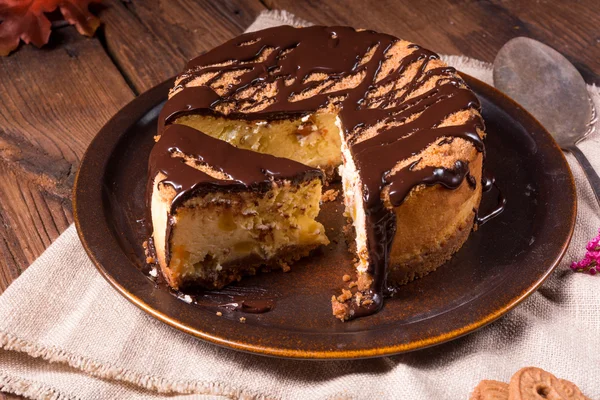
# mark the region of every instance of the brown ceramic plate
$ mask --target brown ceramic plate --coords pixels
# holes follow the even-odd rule
[[[375,315],[345,323],[339,321],[331,315],[330,299],[343,285],[341,275],[352,272],[352,257],[347,251],[341,230],[343,223],[341,199],[324,205],[321,216],[333,244],[293,266],[291,272],[276,271],[248,278],[234,285],[234,290],[275,297],[275,309],[263,314],[243,314],[239,312],[224,312],[220,318],[212,305],[188,304],[180,299],[164,285],[151,280],[144,272],[143,230],[139,222],[145,215],[146,164],[153,141],[157,118],[172,82],[168,81],[139,96],[110,120],[91,143],[84,157],[75,183],[74,204],[76,226],[85,249],[103,276],[125,297],[146,312],[180,330],[210,342],[235,349],[272,356],[312,359],[357,358],[390,355],[442,343],[474,331],[505,314],[538,288],[560,261],[570,240],[575,223],[576,199],[573,179],[563,154],[548,133],[534,118],[497,90],[469,76],[464,77],[481,100],[488,133],[486,168],[493,171],[508,202],[503,214],[472,233],[465,245],[450,261],[435,272],[403,287],[395,298],[387,300],[383,310]],[[482,209],[494,206],[496,196],[488,196]],[[238,321],[240,317],[246,317],[244,325]]]

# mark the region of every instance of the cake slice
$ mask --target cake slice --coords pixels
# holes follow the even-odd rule
[[[175,124],[167,127],[152,150],[149,161],[150,185],[148,189],[153,231],[152,236],[157,262],[170,286],[177,289],[191,284],[208,288],[219,288],[248,274],[254,274],[259,267],[287,268],[288,263],[308,254],[312,249],[329,243],[322,225],[315,220],[319,211],[323,174],[320,170],[290,160],[238,148],[187,126]]]

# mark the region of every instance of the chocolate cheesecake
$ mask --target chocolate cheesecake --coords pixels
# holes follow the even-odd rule
[[[370,314],[382,308],[384,296],[399,286],[436,269],[461,247],[474,226],[481,197],[484,128],[477,99],[454,69],[444,64],[435,53],[389,35],[346,27],[321,27],[298,28],[284,26],[242,35],[189,62],[177,80],[159,117],[158,141],[150,159],[149,205],[154,226],[153,237],[161,269],[173,287],[195,282],[208,287],[220,287],[260,264],[286,264],[327,242],[323,227],[316,221],[322,182],[336,179],[335,167],[343,183],[345,211],[354,232],[357,279],[353,288],[332,299],[333,315],[343,320]],[[287,232],[283,241],[271,240],[269,249],[264,248],[266,237],[248,231],[242,217],[246,206],[279,195],[284,212],[262,204],[254,210],[261,219],[277,219],[273,231],[299,229],[296,235]],[[243,206],[222,206],[230,213],[214,212],[204,205],[232,202],[234,194]],[[252,249],[243,257],[235,250],[251,236]],[[226,224],[218,224],[222,215],[228,215]],[[175,145],[185,138],[185,149]],[[182,258],[187,260],[185,269],[180,268]],[[291,222],[284,215],[295,215]]]

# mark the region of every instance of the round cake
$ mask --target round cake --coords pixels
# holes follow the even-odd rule
[[[346,214],[352,226],[357,276],[348,289],[332,299],[333,314],[343,321],[376,312],[383,306],[383,298],[399,286],[436,269],[461,247],[474,227],[482,193],[482,175],[484,126],[476,97],[452,67],[445,65],[434,52],[386,34],[346,27],[298,27],[282,26],[239,36],[189,62],[184,72],[179,76],[159,117],[157,141],[149,162],[148,202],[153,226],[152,238],[158,264],[171,286],[200,285],[209,288],[219,288],[263,266],[288,269],[290,263],[319,246],[327,245],[326,229],[317,220],[323,184],[342,178]]]

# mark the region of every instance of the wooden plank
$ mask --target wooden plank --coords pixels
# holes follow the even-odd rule
[[[243,32],[254,20],[260,11],[266,9],[258,0],[212,1],[173,0],[168,2],[157,0],[131,1],[106,0],[107,7],[101,11],[100,16],[104,24],[104,38],[108,52],[137,92],[142,92],[171,77],[181,71],[186,61]]]
[[[118,110],[133,98],[133,93],[98,41],[82,37],[70,26],[55,31],[50,44],[42,49],[24,46],[9,57],[0,58],[0,163],[0,179],[2,186],[0,193],[0,293],[4,290],[72,222],[71,207],[71,188],[79,162],[87,146],[100,127]]]
[[[0,291],[2,291],[40,254],[68,227],[72,220],[70,198],[52,195],[39,186],[36,181],[28,178],[23,179],[13,168],[5,163],[0,163],[0,180],[4,183],[0,197]]]
[[[314,23],[328,25],[350,25],[355,27],[379,30],[415,42],[440,53],[465,55],[486,61],[492,62],[499,48],[508,40],[517,36],[528,36],[548,44],[567,56],[577,67],[589,83],[600,83],[600,39],[597,28],[600,24],[600,3],[596,0],[582,0],[578,2],[513,0],[507,1],[445,0],[402,1],[386,0],[347,1],[326,0],[322,1],[264,0],[269,8],[284,9]]]

